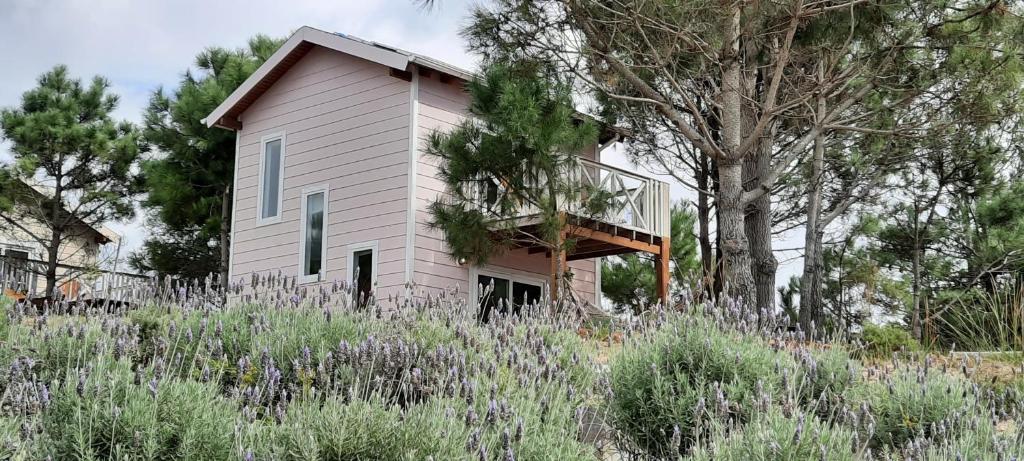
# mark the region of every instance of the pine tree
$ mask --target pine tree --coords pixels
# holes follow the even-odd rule
[[[617,310],[628,309],[636,313],[658,302],[656,280],[656,273],[653,259],[639,253],[631,253],[615,258],[609,258],[602,261],[601,286],[602,294],[613,303]],[[680,202],[672,207],[670,220],[671,234],[670,257],[672,270],[671,283],[678,287],[685,286],[701,275],[702,266],[698,256],[697,239],[694,234],[696,215]]]
[[[53,297],[58,281],[57,272],[62,247],[70,240],[80,237],[84,227],[99,227],[108,221],[126,219],[134,215],[133,199],[142,187],[137,172],[137,161],[143,149],[135,127],[129,123],[115,121],[111,115],[118,106],[119,97],[109,92],[110,82],[98,75],[87,85],[70,76],[66,66],[58,66],[39,77],[37,87],[23,94],[20,106],[0,110],[0,126],[6,139],[10,141],[15,164],[6,168],[0,188],[1,206],[10,210],[0,215],[5,224],[30,236],[46,251],[46,297]],[[41,224],[45,232],[26,226],[25,219]]]
[[[208,275],[209,268],[216,267],[222,281],[227,279],[235,147],[235,133],[208,127],[202,121],[279,47],[283,41],[257,35],[250,40],[246,49],[208,48],[198,55],[195,62],[198,72],[187,71],[172,95],[159,88],[153,95],[144,115],[144,137],[160,154],[144,163],[144,169],[148,196],[143,205],[149,209],[151,223],[159,232],[152,235],[131,259],[134,266],[160,273],[193,278]]]
[[[481,79],[468,83],[470,117],[448,133],[435,132],[430,135],[427,152],[441,160],[438,173],[450,194],[431,203],[432,227],[442,231],[453,258],[482,265],[491,257],[516,247],[535,246],[545,248],[552,256],[571,249],[574,240],[565,236],[565,226],[570,224],[564,212],[579,201],[581,194],[579,183],[571,173],[577,168],[576,154],[597,140],[596,124],[577,116],[573,105],[569,85],[559,80],[538,63],[522,62],[512,66],[493,65],[486,68]],[[558,257],[554,268],[552,295],[567,287],[565,275],[566,269]],[[524,228],[517,219],[527,209],[538,218],[536,225]]]

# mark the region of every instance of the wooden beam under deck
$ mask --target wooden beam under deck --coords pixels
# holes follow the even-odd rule
[[[630,248],[636,251],[642,251],[654,254],[661,253],[661,245],[652,244],[643,241],[635,240],[626,237],[614,235],[604,232],[577,226],[570,226],[567,231],[568,235],[576,237],[601,241],[623,247]]]
[[[570,238],[579,239],[570,252],[560,251],[553,257],[550,250],[542,245],[520,245],[517,249],[526,249],[529,254],[545,253],[549,259],[551,267],[551,294],[553,299],[557,299],[560,287],[556,286],[558,278],[556,274],[559,268],[565,271],[567,262],[571,261],[618,255],[640,251],[654,255],[655,262],[657,293],[663,303],[668,303],[670,276],[670,239],[606,223],[589,220],[572,219],[572,223],[566,222],[573,217],[562,215],[566,223],[560,237],[562,242]],[[534,225],[525,225],[523,230],[528,232]]]

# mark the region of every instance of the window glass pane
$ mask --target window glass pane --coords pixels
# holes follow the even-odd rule
[[[508,307],[510,283],[508,279],[479,275],[478,282],[481,288],[480,295],[480,310],[478,314],[478,319],[483,322],[488,321],[492,311],[496,309],[500,304],[506,308]],[[493,281],[494,286],[492,291],[488,292],[488,289]]]
[[[264,218],[274,217],[278,215],[278,205],[281,176],[281,139],[276,139],[266,143],[264,155],[264,168],[261,217]]]
[[[353,255],[354,259],[354,267],[357,272],[354,276],[354,282],[360,305],[365,305],[372,291],[373,261],[373,253],[371,249],[356,251]]]
[[[539,302],[541,295],[541,287],[537,285],[515,282],[512,287],[513,299],[513,313],[517,314],[521,312],[523,307],[529,305],[533,305]]]
[[[304,259],[303,263],[304,275],[312,275],[319,274],[322,268],[323,243],[324,207],[324,192],[311,194],[306,196],[306,215],[305,219],[306,223],[304,249]]]

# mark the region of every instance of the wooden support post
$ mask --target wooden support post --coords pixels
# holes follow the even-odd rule
[[[659,251],[656,255],[655,259],[656,271],[656,282],[657,296],[666,307],[668,307],[669,299],[669,283],[671,274],[669,265],[670,257],[670,239],[666,237],[662,237]]]
[[[557,238],[556,247],[551,256],[550,292],[552,301],[558,301],[561,288],[561,282],[567,267],[567,256],[564,246],[567,235],[565,227],[565,218],[563,213],[561,218],[562,222],[562,229]]]

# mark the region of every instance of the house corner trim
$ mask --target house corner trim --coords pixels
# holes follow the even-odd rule
[[[417,210],[417,169],[419,157],[418,122],[419,80],[419,73],[413,68],[410,86],[409,145],[409,158],[407,190],[408,196],[406,226],[405,259],[405,281],[408,284],[414,281],[415,245]]]

